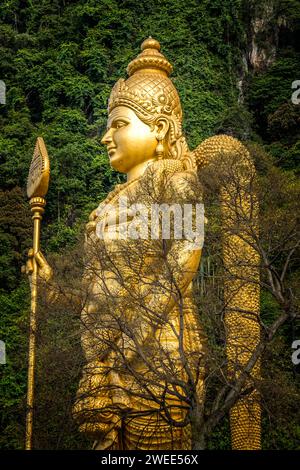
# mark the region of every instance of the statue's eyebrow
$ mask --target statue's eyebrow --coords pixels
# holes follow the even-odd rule
[[[124,117],[120,115],[117,115],[115,116],[110,119],[109,119],[107,127],[107,130],[109,130],[113,123],[117,120],[121,120],[127,123],[131,122],[129,118],[124,116]]]

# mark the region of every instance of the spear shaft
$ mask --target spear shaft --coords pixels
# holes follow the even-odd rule
[[[34,391],[34,385],[35,379],[34,375],[35,369],[36,329],[37,302],[38,290],[38,264],[33,256],[33,271],[31,277],[31,307],[30,314],[29,337],[28,369],[27,394],[26,430],[26,441],[25,446],[26,450],[32,450],[33,419]],[[40,231],[42,216],[46,202],[44,198],[36,197],[30,200],[33,223],[33,253],[34,255],[39,251],[40,239]]]

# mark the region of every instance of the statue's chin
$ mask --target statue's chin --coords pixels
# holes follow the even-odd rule
[[[116,159],[115,161],[111,160],[110,159],[110,164],[113,169],[121,173],[127,173],[127,171],[125,169],[123,163],[122,165],[122,161]]]
[[[118,150],[114,149],[110,152],[109,153],[109,159],[111,167],[117,171],[122,172],[124,172],[124,169],[123,158],[119,156],[117,151]]]

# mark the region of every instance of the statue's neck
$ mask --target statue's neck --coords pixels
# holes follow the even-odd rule
[[[137,165],[130,170],[127,174],[127,180],[128,182],[138,178],[142,176],[148,166],[152,164],[155,160],[155,158],[148,160]]]

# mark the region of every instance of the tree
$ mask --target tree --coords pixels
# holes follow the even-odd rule
[[[240,238],[252,247],[252,259],[245,258],[238,275],[238,280],[243,283],[249,283],[260,288],[262,313],[260,317],[261,336],[247,363],[240,372],[240,377],[245,376],[250,377],[253,364],[261,355],[262,359],[261,377],[252,377],[252,386],[259,391],[263,414],[270,422],[274,422],[271,411],[277,409],[276,415],[279,423],[288,409],[290,422],[294,424],[294,429],[290,429],[290,436],[295,435],[297,422],[291,412],[292,407],[284,402],[295,396],[295,390],[292,384],[286,388],[286,396],[280,393],[273,381],[275,376],[287,381],[287,370],[291,368],[290,357],[285,360],[285,371],[270,358],[270,354],[273,349],[278,350],[278,340],[283,341],[283,335],[289,325],[295,328],[299,318],[299,301],[296,296],[297,272],[297,255],[299,247],[299,223],[297,205],[299,194],[299,184],[292,172],[286,173],[274,166],[272,159],[257,145],[250,148],[259,175],[248,173],[248,212],[241,203],[244,188],[240,178],[236,178],[236,166],[233,161],[222,157],[203,172],[201,178],[206,196],[210,222],[206,236],[206,258],[210,265],[202,279],[201,312],[206,314],[212,344],[218,346],[211,358],[212,367],[216,374],[212,374],[207,383],[208,390],[216,390],[216,378],[219,383],[220,391],[216,400],[212,399],[206,411],[207,419],[208,433],[228,408],[233,397],[238,393],[236,382],[228,383],[224,378],[224,354],[218,357],[226,344],[226,333],[221,322],[226,316],[223,286],[228,282],[235,282],[236,278],[223,260],[223,255],[220,249],[222,238],[231,236]],[[224,201],[228,214],[235,214],[233,225],[231,216],[220,224],[221,216],[218,201],[218,188],[230,187],[230,198]],[[259,228],[252,218],[257,199],[259,203]],[[236,250],[233,244],[229,257],[234,260],[236,256]],[[257,260],[259,260],[260,276],[255,276]],[[276,406],[269,398],[276,390]],[[269,364],[272,364],[272,375],[270,376]],[[266,305],[266,295],[270,300]],[[218,331],[215,336],[212,331]]]
[[[189,324],[185,311],[183,298],[175,281],[182,269],[175,256],[170,258],[165,245],[157,242],[156,248],[159,261],[149,278],[145,278],[143,270],[148,254],[140,243],[119,245],[119,256],[130,268],[130,279],[125,279],[119,264],[108,250],[96,244],[92,249],[93,255],[106,269],[102,271],[95,268],[95,262],[89,264],[93,280],[81,288],[81,308],[87,309],[81,318],[83,341],[88,341],[89,356],[77,397],[75,411],[82,430],[91,436],[103,435],[110,438],[122,420],[128,423],[153,415],[173,429],[175,443],[177,431],[187,425],[191,426],[192,448],[204,448],[212,433],[239,401],[243,400],[249,410],[260,403],[267,405],[271,385],[264,373],[264,359],[268,357],[268,352],[284,326],[299,319],[298,305],[294,293],[294,276],[290,274],[294,263],[294,254],[298,246],[296,235],[297,221],[295,206],[299,187],[294,178],[279,171],[256,149],[260,174],[257,178],[253,172],[247,182],[248,208],[256,206],[258,197],[260,204],[260,228],[259,237],[253,210],[247,211],[241,202],[241,192],[245,190],[236,172],[236,161],[223,156],[203,172],[201,177],[209,215],[204,262],[216,271],[210,281],[197,280],[200,315],[199,331],[203,347],[203,351],[187,349],[185,339]],[[261,336],[255,345],[244,343],[247,353],[247,361],[241,361],[240,356],[228,356],[228,344],[240,348],[241,333],[230,333],[226,324],[227,306],[224,302],[224,287],[228,283],[236,283],[237,289],[233,296],[238,295],[246,283],[259,287],[264,292],[269,291],[277,306],[272,315],[267,311],[260,319]],[[247,242],[258,256],[243,260],[242,269],[234,270],[223,261],[221,243],[225,236],[234,236]],[[177,348],[174,356],[165,346],[162,325],[174,328],[173,320],[159,300],[171,296],[175,302],[179,323],[175,333]],[[221,202],[229,205],[223,214],[234,214],[233,218],[220,222],[219,188],[231,187],[231,199]],[[128,406],[128,400],[140,401],[144,405],[138,412]],[[114,273],[114,283],[109,282],[103,272]],[[258,373],[258,365],[261,355],[263,359],[262,375]],[[108,362],[99,361],[100,356],[106,357],[109,350],[111,355]],[[109,395],[119,396],[117,401],[104,400]],[[107,413],[107,423],[103,424],[100,414]],[[257,277],[255,268],[261,268],[261,277]],[[266,187],[266,181],[272,181],[271,189]],[[231,255],[235,261],[235,249],[233,245]],[[133,259],[140,259],[140,264],[132,263]],[[233,313],[237,315],[245,315],[245,311]],[[131,316],[138,310],[141,316]],[[95,292],[92,286],[96,283],[98,287]],[[277,396],[279,403],[283,397]],[[153,407],[149,411],[149,401]]]

